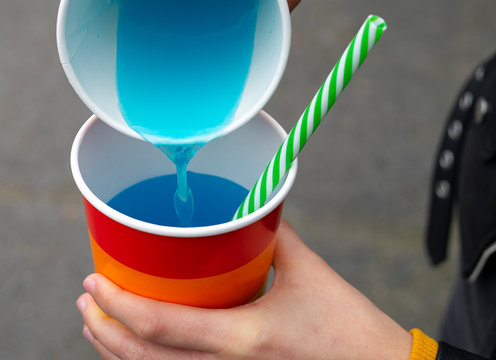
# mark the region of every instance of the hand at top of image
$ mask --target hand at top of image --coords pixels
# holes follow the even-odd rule
[[[291,12],[298,4],[299,4],[301,0],[288,0],[288,5]]]

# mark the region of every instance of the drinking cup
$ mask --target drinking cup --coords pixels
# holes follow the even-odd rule
[[[123,133],[136,138],[141,138],[134,130],[129,127],[122,115],[119,107],[118,94],[116,83],[116,70],[118,7],[117,0],[62,0],[59,8],[57,24],[57,44],[61,63],[69,81],[80,98],[92,112],[109,125]],[[222,129],[218,136],[226,134],[246,123],[260,111],[274,92],[283,74],[289,53],[291,27],[287,0],[261,0],[259,5],[251,63],[243,92],[233,118]],[[195,94],[193,88],[189,94],[185,92],[184,97],[190,97],[193,103]],[[179,19],[190,14],[176,14]]]
[[[297,165],[296,160],[273,196],[262,208],[243,218],[216,225],[200,227],[176,227],[162,226],[134,219],[109,207],[106,203],[123,190],[141,181],[163,175],[175,173],[175,167],[157,148],[146,142],[122,134],[93,115],[78,132],[71,151],[71,167],[74,178],[83,198],[95,270],[107,277],[119,286],[134,293],[159,300],[209,308],[226,308],[246,303],[255,298],[262,292],[271,266],[283,204],[296,176]],[[276,121],[264,112],[260,112],[252,121],[226,136],[210,142],[199,151],[190,164],[190,171],[226,178],[250,190],[287,134]]]

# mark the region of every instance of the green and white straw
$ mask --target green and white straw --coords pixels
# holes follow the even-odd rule
[[[325,81],[285,140],[279,148],[276,154],[268,164],[266,168],[234,215],[233,220],[238,219],[251,213],[263,206],[265,202],[288,170],[309,139],[336,101],[338,97],[347,85],[370,51],[377,42],[387,27],[383,19],[374,15],[369,15],[332,70]]]

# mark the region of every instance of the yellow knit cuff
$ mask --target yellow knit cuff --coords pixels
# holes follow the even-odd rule
[[[409,332],[413,337],[413,343],[411,352],[409,360],[435,360],[437,355],[438,349],[438,343],[433,339],[428,336],[418,329],[413,329]]]

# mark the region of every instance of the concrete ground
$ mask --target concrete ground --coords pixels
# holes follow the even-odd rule
[[[293,29],[292,49],[285,77],[266,109],[288,129],[297,119],[367,15],[373,13],[383,16],[390,27],[300,157],[300,167],[295,186],[286,202],[285,215],[308,244],[344,277],[406,328],[419,327],[435,336],[452,280],[456,271],[456,246],[448,263],[434,270],[425,258],[423,240],[428,185],[436,144],[448,110],[461,84],[477,63],[495,50],[496,1],[428,0],[410,1],[384,0],[304,0],[292,15]],[[0,359],[97,359],[97,354],[81,335],[82,321],[73,303],[82,291],[81,283],[92,267],[81,199],[73,182],[69,167],[70,146],[78,129],[91,114],[78,98],[68,83],[58,61],[55,39],[55,28],[58,0],[11,0],[0,3]]]

